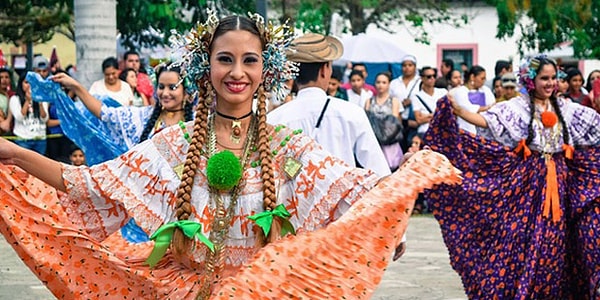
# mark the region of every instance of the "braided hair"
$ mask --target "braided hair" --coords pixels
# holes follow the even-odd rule
[[[162,111],[162,106],[159,99],[156,99],[155,103],[154,108],[150,117],[146,123],[140,137],[140,143],[148,139]],[[193,104],[185,99],[184,100],[184,118],[186,122],[193,120]],[[179,66],[171,65],[167,65],[159,68],[157,74],[157,78],[160,78],[160,75],[164,72],[174,72],[181,75],[181,70]]]
[[[209,109],[213,106],[213,99],[216,99],[214,90],[208,79],[204,78],[197,81],[199,89],[199,97],[191,142],[187,154],[180,185],[177,191],[175,214],[179,220],[187,220],[193,213],[190,202],[194,178],[197,173],[200,157],[205,153],[203,149],[207,141]],[[258,128],[257,132],[258,138],[257,142],[263,181],[263,205],[266,210],[273,210],[277,204],[274,173],[272,163],[266,118],[267,93],[261,85],[257,93],[258,99],[257,124]],[[248,18],[239,16],[230,16],[221,19],[214,33],[210,46],[211,52],[214,41],[227,32],[235,30],[243,30],[253,34],[261,39],[261,43],[264,49],[266,42],[259,32],[255,22]],[[185,250],[189,240],[185,238],[181,230],[176,229],[173,238],[173,245],[175,254],[182,254]],[[275,220],[269,237],[278,237],[280,232],[281,222]],[[259,234],[261,242],[267,238]]]
[[[552,93],[549,100],[553,108],[556,113],[560,123],[562,123],[563,139],[563,144],[569,144],[569,138],[570,140],[568,129],[561,111],[557,101],[556,93]],[[533,127],[533,122],[535,118],[535,106],[534,102],[535,98],[535,89],[529,89],[528,92],[530,99],[529,103],[530,113],[530,121],[528,125],[528,135],[526,141],[527,146],[532,142],[534,134]],[[535,70],[536,78],[541,70],[545,65],[551,65],[557,72],[558,70],[556,63],[553,61],[544,57],[540,57],[538,66]],[[535,78],[531,78],[532,81],[535,81]]]

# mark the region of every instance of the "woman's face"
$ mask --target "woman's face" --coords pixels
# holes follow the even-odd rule
[[[9,73],[5,72],[0,72],[0,91],[6,91],[10,85],[10,78]]]
[[[235,110],[239,107],[246,111],[251,107],[254,94],[262,82],[262,69],[263,65],[262,52],[262,45],[259,37],[245,30],[235,30],[224,33],[213,41],[210,62],[211,67],[210,74],[210,80],[217,94],[217,107],[226,110]]]
[[[590,83],[594,84],[593,83],[596,79],[600,78],[600,72],[596,71],[595,71],[591,73],[590,72],[589,79]],[[0,81],[2,78],[0,73],[0,75]]]
[[[183,108],[183,102],[186,94],[180,77],[178,73],[173,71],[163,71],[159,77],[157,88],[157,96],[163,108],[169,111],[175,111]]]
[[[450,83],[453,88],[456,87],[460,86],[462,83],[462,78],[461,74],[458,70],[454,70],[453,72],[452,70],[452,74],[451,78]]]
[[[116,84],[119,79],[118,77],[119,73],[119,70],[111,66],[105,69],[104,70],[104,78],[105,84],[109,85],[113,85]]]
[[[486,79],[486,73],[484,72],[480,72],[480,73],[476,75],[472,74],[470,78],[472,82],[472,88],[474,89],[478,89],[482,87],[485,83]]]
[[[563,94],[567,92],[569,87],[569,83],[563,78],[564,79],[559,79],[557,80],[558,88],[558,92],[562,94]]]
[[[126,79],[126,81],[131,87],[135,89],[137,86],[137,74],[134,72],[136,71],[129,70]]]
[[[502,86],[502,80],[497,80],[495,81],[494,82],[494,95],[498,98],[502,97],[504,94],[504,90]]]
[[[388,78],[384,75],[378,75],[376,79],[375,84],[378,94],[386,93],[389,92],[389,88],[390,82]]]
[[[357,75],[353,75],[350,79],[351,86],[353,91],[358,94],[360,94],[364,85],[364,80],[361,76]]]
[[[583,77],[580,75],[575,75],[577,76],[573,76],[569,81],[569,86],[571,91],[579,92],[583,84]]]
[[[547,64],[542,66],[534,80],[535,86],[535,92],[534,94],[536,98],[543,100],[549,99],[556,87],[557,83],[556,70],[552,64]]]

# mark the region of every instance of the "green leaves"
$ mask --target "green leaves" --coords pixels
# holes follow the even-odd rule
[[[600,58],[599,21],[597,17],[600,12],[600,1],[580,0],[488,0],[488,2],[496,7],[499,22],[497,34],[498,38],[513,36],[517,25],[523,34],[519,39],[519,50],[522,54],[531,50],[536,50],[541,52],[553,49],[562,42],[571,42],[574,49],[575,56],[582,58]],[[528,17],[531,21],[525,20],[524,17]]]
[[[11,42],[16,45],[29,42],[39,43],[47,41],[51,39],[55,31],[64,26],[69,24],[73,12],[72,1],[63,0],[47,1],[4,0],[0,5],[0,42]]]

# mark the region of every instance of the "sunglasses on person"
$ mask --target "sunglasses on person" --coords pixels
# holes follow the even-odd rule
[[[507,82],[512,82],[516,83],[516,79],[510,78],[505,78],[501,80],[503,81],[502,82],[506,83]]]
[[[429,79],[435,78],[435,74],[431,74],[427,75],[422,75],[422,77]]]

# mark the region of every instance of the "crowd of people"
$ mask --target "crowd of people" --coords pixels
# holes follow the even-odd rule
[[[485,69],[478,65],[455,68],[455,62],[445,58],[439,68],[418,65],[416,55],[402,57],[402,75],[394,79],[389,72],[377,73],[373,86],[366,83],[367,66],[357,61],[345,72],[332,66],[341,57],[344,45],[335,37],[310,33],[297,36],[285,25],[269,27],[259,15],[218,17],[211,15],[203,25],[173,39],[187,54],[157,67],[153,84],[136,51],[127,51],[120,64],[116,57],[105,58],[101,66],[104,77],[87,89],[67,72],[51,67],[44,57],[35,57],[32,73],[20,75],[13,93],[12,72],[0,70],[0,128],[8,139],[0,139],[0,201],[0,230],[27,264],[58,298],[122,297],[195,299],[220,298],[362,298],[371,295],[388,263],[401,257],[406,248],[406,230],[411,213],[431,212],[439,222],[453,267],[460,275],[467,295],[474,299],[597,299],[600,295],[600,237],[595,228],[600,220],[600,185],[598,151],[600,141],[600,71],[591,71],[586,82],[578,69],[565,69],[544,55],[531,57],[514,72],[511,61],[498,60],[491,81]]]

